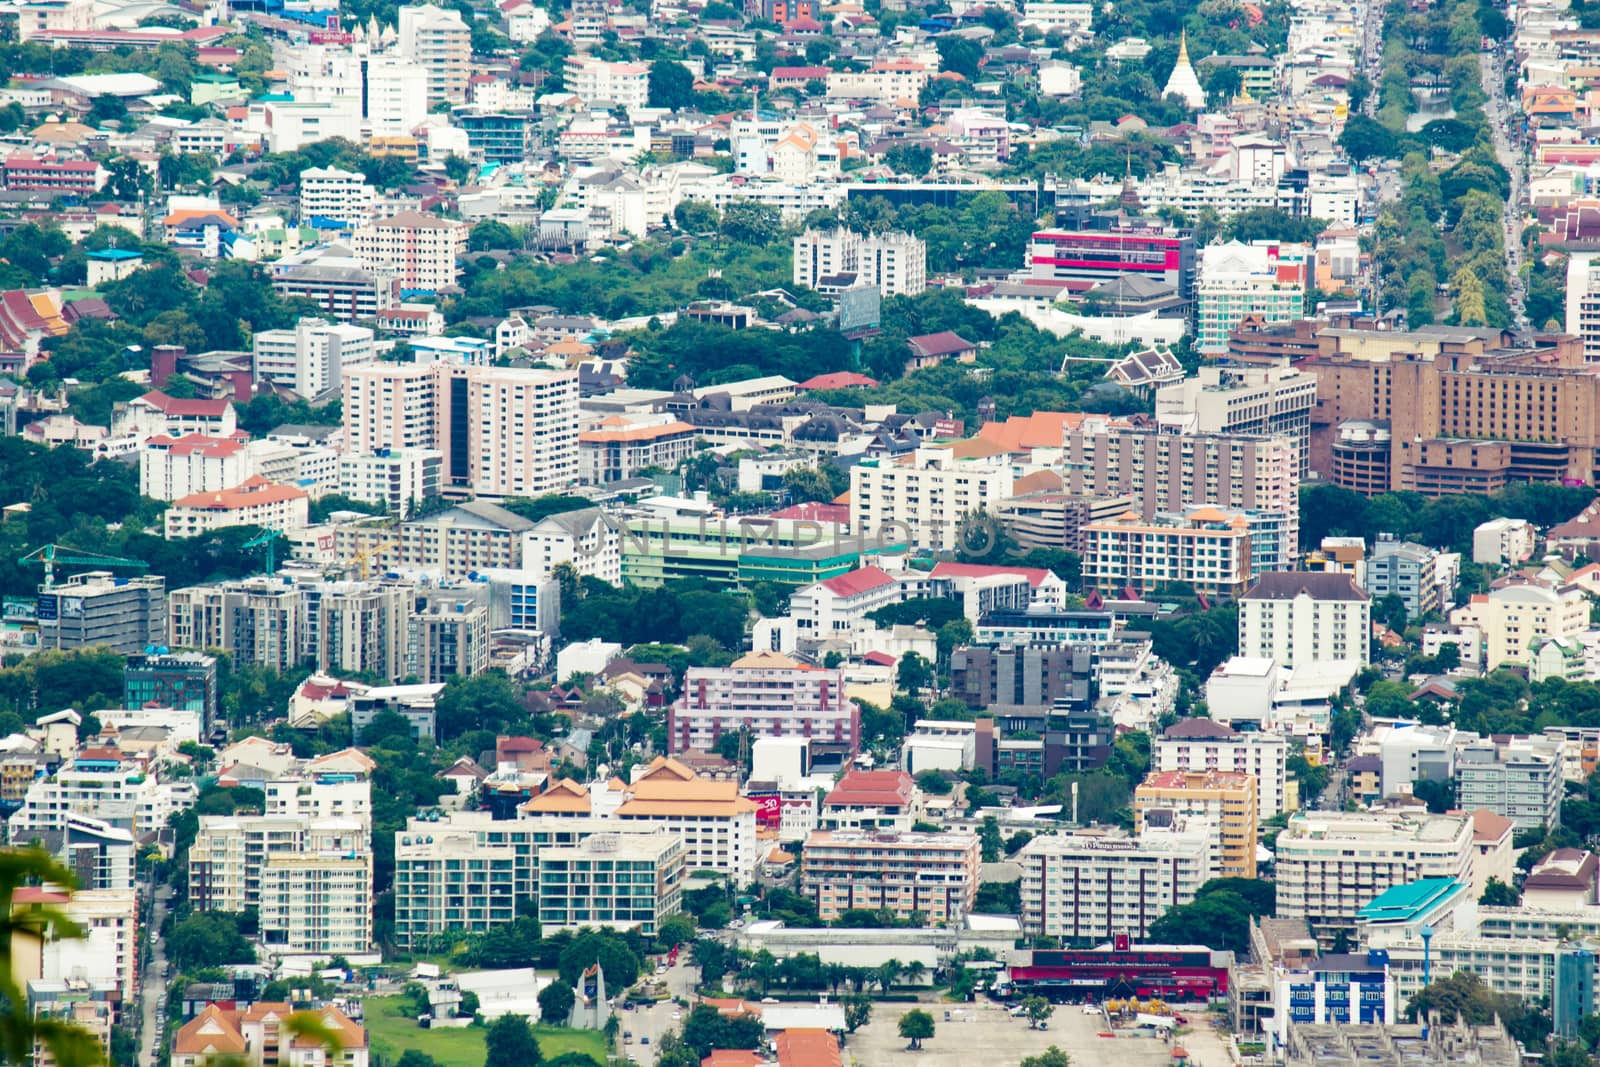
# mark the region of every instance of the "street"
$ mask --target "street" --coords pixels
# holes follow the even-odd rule
[[[157,1028],[162,1014],[157,1008],[165,988],[164,972],[166,963],[163,942],[158,933],[166,914],[171,888],[163,883],[156,889],[149,930],[152,956],[149,964],[141,974],[140,995],[141,1018],[139,1064],[143,1067],[154,1067],[157,1063]]]
[[[696,981],[697,969],[684,951],[677,965],[668,969],[664,976],[672,998],[647,1008],[618,1011],[622,1029],[622,1053],[645,1067],[651,1067],[655,1062],[660,1036],[668,1031],[681,1028],[684,1011],[674,1001],[680,996],[692,1004]]]
[[[1521,270],[1523,258],[1522,240],[1524,213],[1521,205],[1524,194],[1524,171],[1519,153],[1511,143],[1508,131],[1512,113],[1504,94],[1504,78],[1498,51],[1480,53],[1480,66],[1484,87],[1489,98],[1486,110],[1489,120],[1489,126],[1497,156],[1510,175],[1510,192],[1505,214],[1505,237],[1508,277],[1507,294],[1516,325],[1527,326]]]

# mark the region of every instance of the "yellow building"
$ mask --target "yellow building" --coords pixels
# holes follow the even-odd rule
[[[1151,773],[1136,790],[1134,796],[1135,832],[1143,833],[1147,825],[1156,825],[1150,814],[1159,810],[1208,821],[1216,831],[1218,847],[1216,852],[1219,877],[1256,878],[1256,854],[1258,838],[1258,785],[1254,775],[1237,772],[1202,772],[1167,771]]]

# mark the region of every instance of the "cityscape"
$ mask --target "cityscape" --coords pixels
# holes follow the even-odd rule
[[[1600,9],[1567,0],[0,0],[0,915],[0,1062],[29,1067],[1174,1067],[1596,1067],[1600,1055]]]

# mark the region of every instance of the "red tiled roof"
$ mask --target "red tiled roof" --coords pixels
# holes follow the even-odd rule
[[[230,401],[223,399],[215,400],[174,398],[158,390],[152,390],[138,399],[169,415],[184,417],[208,417],[219,418],[226,414]]]
[[[200,454],[216,457],[230,456],[238,453],[244,447],[241,442],[232,438],[213,437],[197,433],[191,433],[178,438],[163,434],[152,436],[147,443],[151,448],[164,448],[169,454],[181,456]]]
[[[849,523],[849,507],[844,505],[807,502],[790,506],[771,513],[771,518],[802,521],[827,522],[845,525]]]
[[[951,562],[941,562],[936,565],[931,573],[932,578],[947,577],[952,578],[967,577],[978,578],[999,575],[1014,574],[1026,577],[1031,587],[1037,588],[1052,574],[1049,570],[1042,568],[1029,568],[992,565],[966,564]]]
[[[864,771],[854,770],[846,773],[824,800],[824,805],[832,807],[904,807],[912,802],[915,785],[910,775],[902,771]]]
[[[977,348],[973,342],[968,341],[951,331],[942,331],[937,333],[908,338],[908,343],[924,356],[951,355]]]
[[[853,597],[895,583],[895,579],[879,567],[869,566],[823,581],[821,584],[835,594],[842,597]]]
[[[852,387],[871,387],[880,384],[876,379],[855,372],[841,371],[818,375],[798,384],[796,389],[805,390],[832,389]]]

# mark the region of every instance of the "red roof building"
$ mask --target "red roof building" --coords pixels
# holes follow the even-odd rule
[[[854,372],[843,371],[827,373],[815,376],[797,385],[797,390],[816,390],[861,387],[872,387],[880,384],[876,379]]]
[[[905,771],[891,770],[870,771],[852,770],[843,776],[823,802],[824,809],[877,809],[896,814],[908,811],[917,804],[917,790],[911,775]]]

